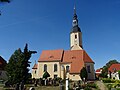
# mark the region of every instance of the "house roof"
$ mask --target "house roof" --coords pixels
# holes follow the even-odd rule
[[[109,67],[108,71],[111,71],[112,72],[120,70],[120,64],[113,64]]]
[[[7,63],[0,55],[0,70],[4,70],[5,67]]]
[[[69,51],[64,51],[64,54],[62,63],[69,62],[71,63],[70,72],[71,73],[80,73],[81,68],[84,66],[83,58],[83,54],[82,50],[67,50]]]
[[[93,61],[83,49],[83,59],[85,63],[95,63]]]
[[[35,63],[32,69],[37,69],[38,66],[39,65]]]
[[[71,64],[70,69],[70,73],[80,73],[80,70],[84,67],[85,63],[94,63],[92,60],[84,50],[46,50],[42,51],[42,54],[41,54],[39,59],[38,62],[46,62],[53,61],[51,62],[58,61],[61,63],[59,64],[64,64],[68,63]]]
[[[64,51],[64,54],[62,63],[69,62],[71,62],[70,73],[80,73],[80,70],[84,67],[85,63],[94,63],[92,60],[87,54],[84,50],[67,50],[69,51]]]
[[[95,71],[97,74],[97,72],[101,72],[102,68],[100,68]]]
[[[6,63],[6,62],[0,55],[0,64],[2,64]]]
[[[62,59],[63,54],[63,50],[46,50],[42,51],[42,53],[38,61],[38,62],[45,61],[61,61]]]

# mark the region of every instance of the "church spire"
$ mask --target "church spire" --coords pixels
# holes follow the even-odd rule
[[[82,50],[83,49],[82,42],[82,34],[81,30],[78,25],[78,20],[76,12],[76,8],[74,5],[74,11],[72,25],[72,30],[70,34],[70,44],[71,50]]]
[[[77,20],[78,22],[77,17],[76,10],[76,6],[74,4],[74,11],[73,20]]]
[[[74,12],[72,24],[72,32],[81,32],[81,31],[78,25],[78,21],[76,11],[76,6],[74,4]]]
[[[74,4],[74,15],[76,15],[76,6]]]

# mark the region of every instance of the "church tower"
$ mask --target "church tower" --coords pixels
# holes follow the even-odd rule
[[[76,12],[76,8],[74,6],[74,12],[72,24],[72,31],[70,33],[70,44],[71,50],[82,50],[83,49],[82,42],[82,34],[81,30],[78,25],[78,21]]]

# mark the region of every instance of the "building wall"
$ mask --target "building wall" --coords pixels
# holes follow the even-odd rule
[[[77,32],[75,33],[71,33],[70,36],[70,46],[72,50],[78,50],[83,49],[79,46],[82,46],[82,36],[81,32]],[[78,38],[75,38],[75,34],[77,37]],[[73,47],[74,47],[74,48],[73,49]]]
[[[67,74],[66,70],[66,66],[69,66],[69,70],[70,70],[70,64],[61,64],[61,69],[62,67],[61,72],[61,78],[64,79],[69,78],[69,72]]]
[[[57,77],[60,77],[60,68],[61,70],[59,62],[38,62],[38,66],[36,79],[37,78],[42,78],[44,73],[44,66],[46,63],[47,67],[47,71],[50,75],[50,78],[54,78],[54,75],[57,75]],[[54,70],[54,64],[57,64],[57,71],[55,73]]]
[[[80,75],[81,74],[70,74],[70,75],[69,79],[75,81],[81,80]]]
[[[85,63],[86,68],[88,72],[88,79],[91,80],[95,80],[95,72],[94,67],[94,63]],[[89,67],[90,65],[90,73],[87,67]]]
[[[32,78],[36,78],[37,76],[37,69],[32,69]]]
[[[61,67],[64,67],[63,71],[64,69],[64,73],[65,74],[61,73],[61,77],[63,80],[64,79],[69,78],[71,80],[72,80],[76,81],[81,80],[80,75],[78,74],[72,74],[68,73],[70,72],[66,73],[66,66],[69,66],[69,70],[71,68],[70,65],[71,64],[62,64]],[[62,75],[65,75],[63,79],[62,76],[63,77],[64,76]],[[62,68],[61,71],[62,72]]]
[[[80,46],[76,45],[75,45],[70,49],[73,50],[82,50],[82,48]]]
[[[119,77],[119,76],[118,72],[112,72],[111,74],[111,78],[116,80],[120,80]],[[108,78],[110,78],[110,72],[108,75]]]

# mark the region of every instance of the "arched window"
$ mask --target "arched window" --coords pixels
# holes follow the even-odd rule
[[[66,72],[69,72],[69,66],[66,66]]]
[[[75,35],[75,39],[77,39],[77,35]]]
[[[44,68],[44,72],[47,71],[47,65],[45,63]]]
[[[57,72],[57,64],[54,64],[54,72]]]

